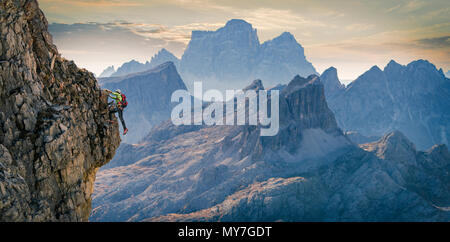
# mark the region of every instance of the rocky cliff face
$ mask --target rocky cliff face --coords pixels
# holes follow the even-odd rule
[[[106,126],[107,112],[106,114],[107,97],[100,89],[93,75],[85,70],[80,69],[72,62],[61,57],[52,42],[51,36],[47,31],[47,21],[35,0],[5,0],[0,3],[0,188],[0,221],[87,221],[91,205],[91,197],[96,170],[112,158],[120,142],[118,126]]]
[[[365,136],[381,136],[394,130],[399,130],[421,149],[425,150],[436,144],[447,144],[450,139],[450,94],[450,79],[446,78],[434,65],[424,60],[419,60],[412,62],[405,66],[392,61],[382,70],[375,66],[352,82],[345,89],[336,89],[331,85],[327,85],[330,96],[327,96],[327,100],[337,119],[339,126],[345,130],[355,131]]]

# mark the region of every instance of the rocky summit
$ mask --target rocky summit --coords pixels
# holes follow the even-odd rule
[[[91,206],[91,198],[96,171],[113,157],[120,141],[117,125],[107,125],[107,96],[100,88],[92,73],[78,67],[72,62],[62,58],[53,44],[51,35],[47,32],[47,22],[36,0],[1,0],[0,5],[0,221],[87,221]]]
[[[253,28],[251,24],[243,20],[237,19],[233,19],[227,22],[225,26],[214,31],[192,31],[191,39],[183,55],[180,64],[180,72],[189,89],[192,87],[194,81],[203,81],[206,89],[231,89],[241,88],[247,83],[256,79],[260,79],[269,87],[273,87],[281,82],[284,84],[289,82],[293,76],[298,75],[305,77],[317,73],[312,64],[306,60],[303,47],[298,43],[292,34],[286,32],[275,38],[261,44],[258,38],[257,30]]]

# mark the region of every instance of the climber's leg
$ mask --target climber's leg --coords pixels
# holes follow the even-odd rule
[[[124,131],[123,135],[124,133],[124,135],[128,132],[128,128],[127,130],[123,117],[123,110],[119,108],[117,108],[119,116],[119,118],[122,124]]]

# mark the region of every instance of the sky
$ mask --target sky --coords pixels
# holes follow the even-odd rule
[[[344,1],[330,0],[307,1],[303,0],[167,0],[38,0],[49,22],[54,41],[62,55],[98,75],[108,66],[113,65],[117,68],[124,62],[134,59],[142,62],[150,59],[160,48],[166,48],[180,58],[189,41],[192,30],[215,30],[223,26],[230,19],[244,19],[256,28],[261,42],[272,39],[286,31],[292,33],[305,50],[306,57],[316,68],[319,73],[332,66],[337,67],[340,80],[348,83],[375,65],[383,68],[392,59],[404,65],[416,59],[427,59],[445,72],[450,69],[450,0],[348,0]]]

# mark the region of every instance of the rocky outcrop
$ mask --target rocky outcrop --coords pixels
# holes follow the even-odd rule
[[[382,70],[375,66],[360,76],[341,91],[333,92],[333,87],[328,85],[330,93],[335,93],[327,98],[328,104],[335,114],[339,125],[343,130],[355,131],[365,136],[376,136],[380,137],[389,132],[398,130],[405,134],[419,149],[424,150],[431,148],[434,144],[447,144],[450,139],[450,98],[450,80],[432,64],[424,60],[416,60],[405,66],[392,61]]]
[[[96,170],[112,158],[120,142],[117,125],[106,125],[107,115],[107,95],[101,91],[93,74],[83,69],[79,69],[74,63],[61,57],[52,42],[51,36],[47,31],[47,21],[35,0],[5,0],[0,3],[0,186],[0,221],[87,221],[91,206],[91,197]]]
[[[304,173],[299,176],[271,178],[261,182],[256,182],[239,191],[227,197],[223,202],[209,208],[189,213],[175,213],[146,219],[146,221],[448,221],[450,217],[449,207],[450,200],[448,171],[450,171],[450,156],[446,145],[437,146],[426,152],[420,152],[416,151],[413,144],[400,132],[394,132],[388,134],[376,142],[362,146],[367,152],[360,149],[354,149],[342,155],[337,156],[333,162],[320,167],[313,172]]]
[[[146,135],[150,132],[151,128],[170,118],[171,111],[175,104],[171,102],[171,96],[174,91],[182,89],[186,91],[186,86],[176,70],[174,63],[170,62],[166,62],[152,69],[142,72],[119,77],[101,78],[98,80],[102,83],[102,87],[112,90],[120,89],[126,96],[129,104],[124,111],[124,118],[129,130],[126,136],[122,136],[122,140],[127,143],[137,143]]]
[[[320,77],[321,82],[324,84],[325,89],[325,93],[327,100],[331,99],[334,96],[338,94],[344,90],[345,89],[345,85],[341,84],[338,78],[337,73],[337,69],[333,67],[330,67],[323,72]]]
[[[378,157],[384,160],[395,163],[398,172],[402,174],[403,186],[416,192],[421,196],[427,199],[430,203],[439,208],[448,209],[450,202],[450,179],[448,176],[450,169],[450,154],[446,145],[436,145],[426,151],[417,151],[415,145],[410,141],[401,132],[395,131],[382,137],[379,141],[362,145],[360,146],[366,150],[374,153]]]
[[[276,38],[260,44],[256,30],[250,24],[243,20],[233,19],[227,22],[225,26],[215,31],[193,31],[190,41],[182,57],[180,65],[180,72],[189,89],[192,87],[194,81],[203,81],[205,89],[233,89],[242,88],[243,84],[250,82],[256,79],[261,79],[267,87],[272,87],[280,83],[287,83],[296,75],[300,75],[304,77],[317,73],[311,63],[306,60],[303,47],[297,42],[292,34],[286,32]]]
[[[355,131],[346,131],[345,134],[345,136],[349,138],[350,140],[356,144],[363,144],[372,142],[376,141],[380,139],[380,137],[374,136],[369,136],[369,137],[362,135],[359,133]]]

